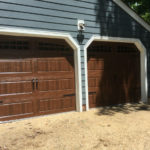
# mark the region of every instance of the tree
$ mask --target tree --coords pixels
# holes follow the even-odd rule
[[[150,0],[123,0],[126,4],[130,6],[136,13],[137,11],[137,15],[138,13],[144,20],[150,24]]]

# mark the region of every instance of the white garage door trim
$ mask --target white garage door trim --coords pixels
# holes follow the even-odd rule
[[[80,47],[72,37],[70,34],[66,33],[61,33],[39,30],[35,30],[20,28],[16,28],[0,27],[0,35],[4,35],[19,36],[32,37],[36,37],[56,39],[63,39],[71,46],[74,51],[74,55],[75,69],[75,76],[76,94],[76,109],[78,112],[82,112],[82,92],[81,87],[82,89],[81,82],[81,75],[80,52]]]
[[[89,110],[89,106],[88,89],[88,79],[87,62],[87,49],[93,41],[101,41],[114,42],[127,43],[131,43],[135,44],[138,49],[139,49],[140,53],[141,75],[141,100],[144,102],[148,102],[148,91],[147,68],[147,64],[146,49],[145,47],[139,39],[129,38],[121,38],[115,37],[99,36],[92,36],[89,41],[88,41],[84,47],[84,53],[85,59],[84,57],[85,65],[85,72],[86,76],[85,77],[86,97],[86,110]]]

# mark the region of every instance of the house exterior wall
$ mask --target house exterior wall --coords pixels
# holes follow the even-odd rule
[[[135,38],[140,39],[145,46],[147,50],[148,68],[150,68],[150,32],[148,31],[131,17],[116,4],[111,0],[62,0],[27,0],[23,1],[17,0],[0,0],[0,27],[10,27],[32,29],[37,30],[51,31],[63,33],[68,33],[79,43],[81,51],[81,65],[82,87],[82,92],[83,104],[85,104],[86,98],[85,76],[84,59],[84,46],[90,38],[94,35],[107,36],[114,37],[131,38]],[[84,33],[80,35],[77,30],[77,19],[81,19],[85,20],[86,26]],[[150,83],[150,69],[148,69],[148,83]],[[149,88],[150,89],[150,84],[148,84]],[[149,91],[149,97],[150,95],[150,90]]]

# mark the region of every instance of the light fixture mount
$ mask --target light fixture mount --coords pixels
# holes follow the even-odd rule
[[[85,21],[83,20],[78,20],[77,23],[78,31],[84,31],[85,29]]]

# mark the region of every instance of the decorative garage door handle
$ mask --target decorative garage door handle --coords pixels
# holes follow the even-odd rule
[[[32,86],[34,92],[35,89],[35,79],[32,80]]]
[[[64,97],[69,96],[75,96],[75,94],[73,92],[72,94],[68,94],[64,95]]]
[[[33,90],[35,90],[35,88],[38,89],[38,79],[34,79],[33,78],[32,83]]]
[[[0,101],[0,105],[3,104],[3,101]]]
[[[38,79],[34,80],[36,81],[36,89],[38,89]]]

